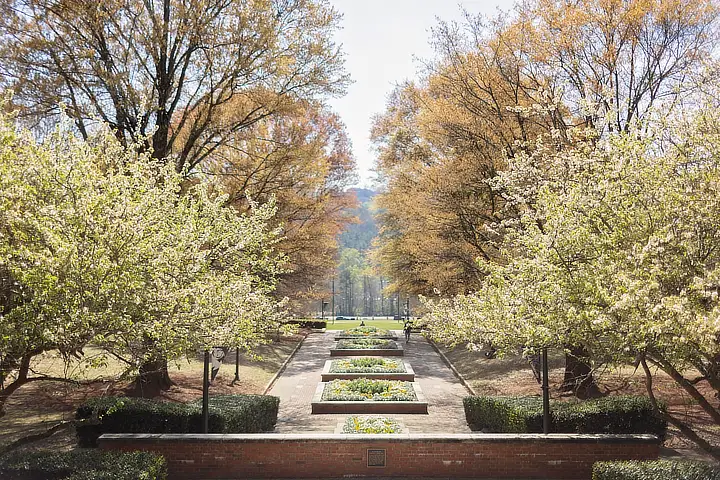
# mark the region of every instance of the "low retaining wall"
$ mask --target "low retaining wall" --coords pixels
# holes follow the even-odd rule
[[[592,465],[595,461],[629,459],[656,459],[660,444],[655,436],[647,435],[493,434],[450,434],[342,435],[320,434],[256,434],[234,435],[212,434],[106,434],[99,438],[100,448],[107,450],[147,450],[164,455],[168,462],[170,478],[175,480],[315,478],[370,477],[425,477],[493,479],[590,479]]]

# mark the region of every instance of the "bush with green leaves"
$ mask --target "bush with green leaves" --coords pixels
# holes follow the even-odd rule
[[[98,437],[104,433],[200,433],[202,429],[202,400],[186,403],[161,402],[147,399],[120,397],[102,397],[88,400],[79,407],[76,412],[78,442],[80,446],[96,446]],[[279,405],[279,397],[259,395],[222,395],[209,397],[209,433],[255,433],[273,430],[277,417]]]
[[[391,340],[366,338],[359,338],[355,339],[348,339],[338,340],[337,349],[398,349],[397,343]]]
[[[370,357],[364,357],[362,358],[344,359],[332,360],[330,368],[330,373],[406,373],[404,362],[400,360]]]
[[[286,324],[289,325],[297,325],[301,328],[321,329],[325,329],[327,326],[327,321],[321,320],[323,321],[317,320],[310,320],[294,319],[283,322]]]
[[[114,452],[91,450],[76,450],[67,452],[47,451],[38,451],[8,454],[0,458],[0,478],[8,480],[162,480],[167,479],[167,467],[165,459],[159,455],[148,452]]]
[[[659,460],[657,461],[624,461],[598,462],[593,465],[592,480],[720,480],[720,467],[702,462],[692,461]]]
[[[321,399],[324,401],[417,401],[417,397],[411,382],[388,380],[373,380],[364,378],[349,380],[334,380],[326,384]]]
[[[384,417],[360,416],[351,416],[346,419],[342,429],[342,433],[377,434],[393,434],[402,432],[402,425],[398,422],[392,419]]]
[[[567,402],[551,401],[551,431],[557,433],[604,433],[609,434],[644,433],[657,435],[661,440],[665,437],[667,426],[666,422],[655,414],[649,399],[637,396],[614,396],[578,402]],[[507,433],[541,433],[543,429],[542,399],[538,397],[480,397],[465,397],[464,405],[467,422],[473,430]]]

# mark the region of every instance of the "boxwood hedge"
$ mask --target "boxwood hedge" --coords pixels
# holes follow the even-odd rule
[[[593,465],[592,480],[720,480],[720,467],[696,461],[657,460],[659,461],[628,461],[598,462]]]
[[[148,452],[109,452],[93,450],[77,450],[68,452],[40,451],[8,454],[0,459],[0,478],[7,480],[163,480],[167,478],[167,467],[164,457]]]
[[[551,401],[551,431],[555,433],[604,433],[608,434],[645,433],[657,435],[660,439],[664,439],[668,424],[654,413],[651,403],[646,397],[630,396],[614,396],[579,402],[565,402]],[[543,429],[542,399],[538,397],[479,397],[465,397],[464,405],[467,422],[473,430],[506,433],[541,433]]]
[[[76,411],[76,428],[79,446],[97,446],[97,438],[104,433],[198,433],[202,431],[202,400],[186,403],[161,402],[147,399],[122,397],[102,397],[91,399],[82,404]],[[209,433],[255,433],[273,430],[278,415],[279,397],[256,395],[223,395],[209,397]]]

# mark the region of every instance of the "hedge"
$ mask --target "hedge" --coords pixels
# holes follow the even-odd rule
[[[628,461],[598,462],[593,465],[592,480],[720,480],[720,467],[697,461],[686,461],[659,460],[655,461]]]
[[[646,397],[630,396],[613,396],[580,402],[565,402],[551,401],[551,431],[555,433],[590,433],[601,434],[645,433],[657,435],[661,440],[665,437],[668,423],[656,415],[650,402]],[[467,422],[473,430],[506,433],[541,433],[543,429],[542,399],[538,397],[467,397],[463,399]]]
[[[164,457],[148,452],[108,452],[93,450],[79,450],[66,452],[42,451],[9,454],[0,459],[0,478],[7,480],[163,480],[167,478],[167,467]]]
[[[98,437],[104,433],[200,433],[202,429],[202,399],[189,403],[171,403],[139,398],[115,397],[101,397],[88,400],[76,410],[76,428],[79,446],[89,447],[96,446]],[[277,417],[279,405],[279,397],[256,395],[223,395],[209,397],[209,433],[255,433],[273,430]]]
[[[284,323],[290,324],[297,325],[301,328],[321,329],[325,329],[327,326],[327,321],[313,320],[289,320]]]

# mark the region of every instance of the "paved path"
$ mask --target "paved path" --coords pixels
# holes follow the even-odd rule
[[[321,372],[325,361],[330,359],[330,349],[334,342],[334,336],[339,332],[331,331],[326,333],[312,333],[305,340],[269,393],[281,398],[279,416],[275,431],[281,433],[296,433],[313,432],[332,433],[337,425],[347,417],[343,414],[311,414],[311,401],[318,384],[321,380]],[[401,339],[405,351],[404,360],[409,362],[415,372],[415,381],[419,383],[428,401],[428,414],[386,415],[401,421],[409,429],[410,433],[470,433],[465,421],[462,399],[469,394],[426,340],[416,333],[406,345]],[[402,331],[397,331],[398,336],[402,338]]]

